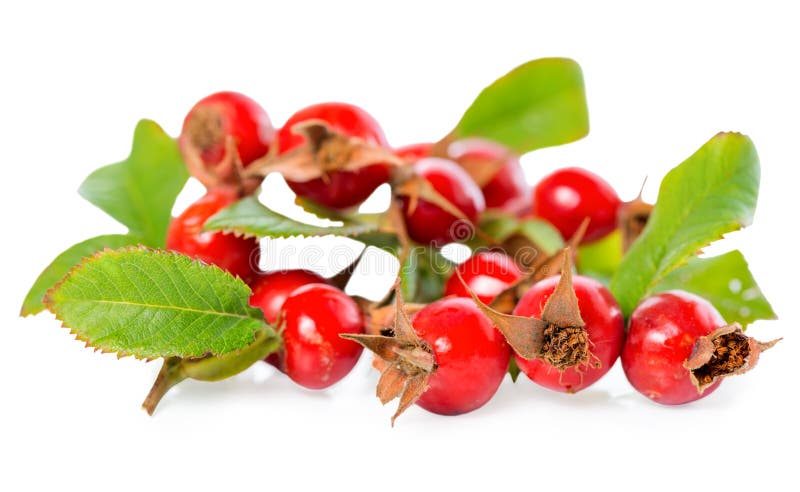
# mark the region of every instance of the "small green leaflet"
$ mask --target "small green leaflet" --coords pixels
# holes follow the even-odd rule
[[[668,273],[685,262],[699,250],[711,242],[750,223],[756,207],[760,176],[760,166],[755,148],[749,137],[736,133],[720,133],[710,140],[694,154],[667,174],[661,184],[658,199],[646,228],[624,257],[611,283],[611,289],[621,306],[624,314],[628,316],[643,297],[649,294]]]
[[[45,306],[43,300],[47,291],[59,281],[74,267],[84,259],[105,248],[115,249],[125,246],[137,245],[141,241],[129,235],[106,235],[94,237],[74,245],[63,252],[50,263],[39,276],[25,298],[20,315],[25,316],[36,314],[44,310]]]
[[[126,160],[97,169],[83,182],[79,189],[80,195],[129,228],[131,234],[141,238],[145,245],[153,247],[163,247],[175,200],[188,178],[188,174],[175,141],[154,122],[149,120],[141,120],[136,126],[131,153]]]
[[[496,241],[502,243],[518,233],[542,249],[542,253],[548,256],[554,254],[564,246],[564,242],[558,230],[549,223],[538,219],[519,219],[506,215],[493,215],[487,214],[481,219],[480,226],[482,231]],[[483,245],[477,243],[471,244],[476,248]]]
[[[738,322],[745,326],[758,319],[776,319],[776,315],[769,303],[760,290],[748,267],[747,263],[741,252],[735,250],[718,256],[709,258],[693,258],[685,265],[668,274],[656,287],[655,293],[673,289],[681,289],[699,295],[713,304],[728,323]]]
[[[587,135],[589,130],[588,112],[581,68],[574,60],[563,58],[544,58],[527,62],[508,73],[483,90],[465,113],[450,136],[456,139],[471,137],[484,137],[501,143],[520,154],[541,148],[569,143]]]
[[[342,226],[323,227],[306,224],[287,217],[271,210],[259,202],[257,198],[251,196],[243,199],[224,209],[209,219],[205,225],[205,230],[234,232],[253,237],[281,237],[304,236],[308,237],[330,235],[351,236],[364,233],[377,231],[378,227],[377,222],[373,223],[358,222],[351,220],[344,220]]]
[[[132,355],[138,358],[179,357],[197,357],[209,354],[222,354],[243,348],[254,340],[255,333],[267,327],[262,312],[249,306],[250,289],[244,282],[220,269],[172,252],[158,251],[140,247],[103,251],[85,260],[47,293],[45,304],[67,328],[88,345],[104,352],[112,352],[122,356]]]
[[[596,279],[607,285],[609,281],[616,271],[622,259],[623,255],[622,234],[618,229],[603,238],[588,244],[579,246],[577,258],[577,270],[580,274],[588,276]]]

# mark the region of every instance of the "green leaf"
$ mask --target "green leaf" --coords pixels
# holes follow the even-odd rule
[[[26,316],[36,314],[44,310],[45,306],[43,300],[47,291],[63,278],[72,268],[79,264],[81,260],[105,248],[116,249],[125,246],[136,245],[140,242],[137,238],[127,235],[105,235],[95,237],[74,245],[57,256],[42,272],[36,280],[26,296],[21,309],[21,315]]]
[[[154,122],[149,120],[141,120],[136,126],[131,153],[126,160],[100,168],[89,175],[79,188],[80,195],[129,228],[131,234],[141,238],[144,244],[153,247],[163,247],[175,200],[189,177],[175,141]]]
[[[549,223],[539,219],[519,219],[505,214],[495,215],[485,214],[480,223],[480,227],[483,232],[499,243],[503,243],[516,235],[520,235],[540,248],[542,253],[548,256],[554,254],[564,246],[564,242],[558,230]],[[477,248],[484,245],[474,241],[470,246]]]
[[[255,333],[267,326],[260,310],[249,306],[250,289],[244,282],[218,268],[173,252],[155,251],[141,247],[104,251],[85,260],[47,293],[45,304],[79,339],[104,352],[114,352],[121,356],[132,355],[139,358],[178,357],[197,357],[209,354],[224,354],[244,347],[253,341]]]
[[[673,271],[658,284],[654,291],[659,292],[675,289],[685,290],[700,296],[712,303],[729,323],[738,322],[744,326],[758,319],[776,319],[775,313],[755,281],[741,252],[735,250],[718,256],[709,258],[693,258],[685,265]]]
[[[373,246],[389,253],[395,256],[399,256],[400,248],[400,244],[396,234],[385,232],[367,232],[351,236],[352,239],[362,242],[368,246]]]
[[[607,285],[621,263],[623,255],[622,238],[622,234],[618,229],[603,238],[588,244],[579,246],[577,260],[577,269],[580,274],[597,279]]]
[[[749,138],[737,133],[719,133],[684,162],[669,172],[661,184],[658,199],[647,225],[623,259],[611,283],[612,291],[621,305],[625,316],[629,315],[643,297],[649,294],[667,274],[685,262],[703,247],[727,233],[737,230],[751,222],[757,201],[760,173],[758,157],[754,146]]]
[[[454,265],[437,250],[433,248],[419,246],[412,249],[407,259],[401,266],[399,274],[401,282],[401,291],[405,300],[409,302],[420,303],[428,303],[442,298],[445,282],[452,272]]]
[[[243,199],[224,209],[209,219],[205,225],[205,230],[233,232],[254,237],[281,237],[304,236],[309,237],[329,235],[352,236],[364,233],[377,231],[378,227],[377,223],[366,223],[349,220],[344,220],[342,226],[323,227],[306,224],[280,214],[266,207],[255,198],[251,196]]]
[[[589,131],[588,115],[582,70],[574,60],[563,58],[544,58],[530,61],[516,68],[483,90],[465,113],[452,134],[455,139],[474,136],[487,138],[501,143],[521,154],[540,148],[568,143],[584,137]]]

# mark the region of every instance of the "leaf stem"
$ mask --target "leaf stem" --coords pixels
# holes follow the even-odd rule
[[[150,391],[142,404],[142,408],[151,416],[163,396],[174,386],[185,379],[186,377],[181,370],[181,359],[177,357],[171,357],[164,360],[162,367]]]

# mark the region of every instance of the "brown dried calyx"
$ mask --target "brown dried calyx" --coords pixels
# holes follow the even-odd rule
[[[719,328],[709,335],[698,339],[690,356],[683,364],[689,371],[691,380],[700,393],[722,378],[743,373],[753,368],[757,363],[760,353],[772,347],[782,339],[777,339],[767,342],[760,342],[744,334],[741,325],[735,323]]]
[[[326,179],[329,174],[335,171],[356,171],[367,166],[381,163],[400,167],[404,162],[387,149],[366,142],[362,139],[345,135],[334,130],[323,120],[308,120],[292,126],[292,132],[305,137],[305,144],[279,157],[276,152],[255,161],[247,168],[248,175],[263,177],[273,172],[279,172],[289,181],[304,182],[319,178]]]
[[[505,314],[495,310],[480,301],[468,286],[464,284],[476,304],[490,319],[504,336],[509,344],[516,353],[527,359],[540,358],[560,371],[573,367],[578,368],[588,365],[593,356],[590,351],[590,342],[581,317],[577,298],[572,283],[572,275],[569,248],[563,256],[562,272],[561,277],[553,293],[548,299],[542,311],[541,319]]]
[[[646,202],[642,199],[642,194],[645,182],[643,183],[638,196],[634,200],[624,203],[619,207],[617,215],[617,223],[622,235],[623,247],[623,251],[627,251],[636,239],[640,236],[648,222],[651,213],[653,209],[653,205]]]
[[[417,401],[428,388],[428,379],[437,369],[434,353],[430,346],[415,333],[407,314],[398,284],[395,289],[396,303],[394,314],[394,326],[391,334],[371,335],[361,335],[341,334],[342,337],[359,343],[375,354],[374,367],[382,372],[377,386],[376,395],[383,405],[399,396],[400,400],[397,410],[391,420],[393,426],[396,418]]]
[[[523,266],[531,272],[505,289],[490,303],[491,308],[505,314],[510,314],[520,299],[530,287],[542,279],[560,274],[568,256],[571,265],[575,260],[575,253],[588,227],[590,219],[586,218],[578,229],[563,248],[550,256],[536,255],[532,262]],[[519,250],[509,248],[509,238],[504,243],[504,249],[508,255],[516,258],[520,258]],[[538,246],[532,244],[529,240],[525,239],[524,247],[538,249]]]
[[[238,152],[236,142],[233,136],[224,136],[220,122],[215,126],[211,117],[205,118],[196,117],[189,122],[188,134],[189,138],[180,140],[181,151],[189,173],[207,188],[229,187],[237,190],[240,196],[245,196],[253,193],[260,185],[264,178],[247,174]],[[207,149],[216,145],[222,139],[224,139],[224,153],[220,161],[212,165],[207,164],[202,157],[202,152]]]

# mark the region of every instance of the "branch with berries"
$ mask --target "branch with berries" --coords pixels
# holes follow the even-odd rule
[[[318,390],[333,386],[351,371],[366,347],[380,373],[376,394],[382,403],[400,400],[394,419],[413,405],[448,416],[476,410],[492,398],[508,372],[515,381],[520,372],[544,387],[563,393],[581,392],[604,376],[619,358],[632,387],[658,404],[683,404],[710,395],[725,378],[753,369],[761,353],[779,341],[759,342],[744,333],[750,322],[776,318],[738,250],[715,257],[701,257],[702,248],[751,222],[758,196],[760,165],[752,141],[739,133],[718,133],[663,178],[656,203],[623,202],[608,182],[589,170],[574,167],[557,170],[531,187],[526,184],[519,156],[537,149],[570,143],[588,134],[588,116],[581,68],[572,59],[552,58],[529,61],[484,88],[450,133],[441,138],[397,148],[390,146],[378,122],[359,106],[323,102],[297,111],[277,130],[259,104],[240,93],[220,92],[202,99],[187,113],[180,136],[174,140],[150,120],[137,125],[129,158],[97,170],[84,181],[79,194],[127,227],[129,233],[92,237],[62,252],[39,276],[22,304],[23,317],[48,310],[91,349],[149,360],[162,359],[162,368],[142,406],[151,414],[171,388],[185,379],[218,382],[265,360],[302,387]],[[393,289],[368,300],[345,292],[362,256],[334,276],[325,278],[309,270],[259,269],[260,247],[275,238],[303,237],[312,242],[327,235],[346,236],[395,257],[400,269]],[[279,173],[296,195],[296,204],[335,225],[319,226],[297,221],[272,210],[257,197],[264,177]],[[190,175],[206,186],[206,194],[173,219],[170,210]],[[392,190],[387,210],[376,214],[358,213],[358,207],[383,184]],[[452,242],[468,246],[472,255],[459,265],[447,259],[441,250]]]

